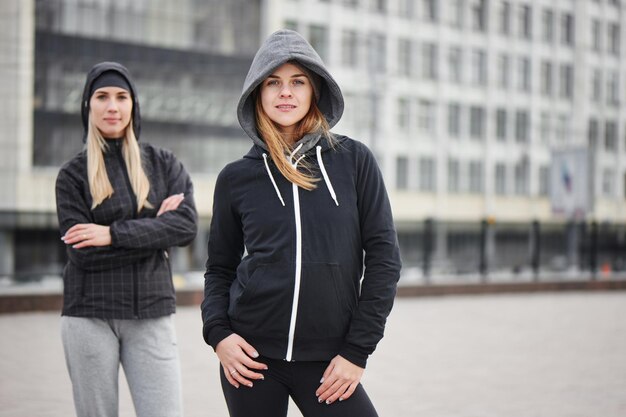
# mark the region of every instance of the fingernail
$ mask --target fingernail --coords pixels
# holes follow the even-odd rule
[[[323,400],[322,399],[318,397],[318,403],[322,403]]]
[[[268,369],[267,365],[264,369],[264,370],[268,370]]]
[[[264,376],[261,376],[260,380],[264,380]]]
[[[249,383],[247,386],[251,388],[252,386],[253,388],[253,383]]]
[[[324,379],[323,376],[320,380],[320,383],[323,383]]]
[[[326,400],[325,404],[326,403],[328,405],[332,404],[331,403],[330,400]]]
[[[343,399],[341,396],[339,399],[339,402],[343,401]]]
[[[258,358],[259,355],[258,352],[257,353],[256,351],[252,353],[252,355],[254,358]]]

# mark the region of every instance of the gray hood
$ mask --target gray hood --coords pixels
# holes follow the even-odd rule
[[[327,70],[318,54],[302,36],[295,31],[283,29],[276,32],[269,36],[259,49],[254,58],[244,83],[243,90],[237,108],[237,114],[240,125],[255,144],[267,149],[265,144],[259,136],[256,128],[253,91],[270,75],[283,64],[289,61],[294,61],[299,65],[319,76],[321,80],[317,104],[331,128],[340,120],[344,107],[343,97],[340,88]],[[297,143],[309,142],[300,150],[303,152],[315,145],[320,136],[308,134]]]

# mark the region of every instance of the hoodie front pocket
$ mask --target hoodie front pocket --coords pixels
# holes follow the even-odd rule
[[[343,337],[347,331],[351,317],[349,301],[342,290],[340,269],[338,264],[330,263],[303,263],[297,322],[296,327],[297,337],[310,338]]]
[[[231,302],[231,319],[237,327],[243,327],[250,332],[268,334],[278,334],[282,335],[288,333],[289,314],[293,289],[293,276],[289,272],[287,267],[279,263],[259,265],[248,278],[245,285],[239,294],[230,294],[236,296]]]

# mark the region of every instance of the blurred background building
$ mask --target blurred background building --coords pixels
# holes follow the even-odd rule
[[[443,274],[502,269],[579,267],[589,251],[588,236],[613,244],[604,256],[615,270],[622,266],[619,250],[624,249],[626,210],[626,131],[624,55],[626,8],[619,0],[144,0],[3,0],[0,4],[0,125],[0,275],[26,278],[59,273],[66,257],[56,224],[54,182],[60,165],[81,149],[80,97],[86,71],[97,61],[116,60],[126,64],[137,80],[143,115],[142,139],[173,150],[193,175],[202,229],[193,245],[175,253],[177,271],[203,269],[215,174],[228,162],[243,155],[251,145],[236,122],[235,107],[249,64],[263,38],[282,27],[297,30],[312,43],[342,87],[346,100],[345,116],[334,130],[366,142],[377,156],[391,195],[405,265]]]

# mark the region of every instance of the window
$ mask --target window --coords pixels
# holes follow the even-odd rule
[[[511,6],[509,1],[500,1],[499,18],[499,32],[504,35],[509,35],[511,30],[511,26],[510,22],[511,18]]]
[[[615,175],[614,170],[609,168],[604,168],[602,175],[602,195],[605,197],[613,197],[614,191],[614,179]]]
[[[398,16],[405,19],[412,19],[414,16],[414,0],[399,0],[398,7]]]
[[[460,165],[458,160],[454,159],[449,159],[447,164],[448,172],[447,181],[448,179],[448,192],[453,193],[458,193],[460,190]]]
[[[469,165],[469,193],[483,193],[483,166],[482,162],[478,161],[471,161]]]
[[[385,35],[378,33],[370,33],[368,36],[368,49],[369,63],[370,67],[374,72],[379,73],[384,73],[386,70],[386,39]]]
[[[438,72],[437,63],[438,56],[437,49],[437,45],[430,43],[426,43],[422,45],[422,72],[425,79],[433,80],[437,79]]]
[[[506,195],[506,184],[507,180],[506,175],[506,166],[502,163],[497,163],[495,166],[495,174],[494,178],[495,182],[494,187],[496,195]]]
[[[286,20],[284,23],[284,27],[287,29],[293,30],[294,31],[298,31],[298,25],[296,21],[290,20]]]
[[[507,113],[506,109],[500,108],[496,110],[496,138],[500,141],[507,141]]]
[[[436,174],[435,163],[433,159],[424,157],[419,159],[419,191],[431,192],[435,190],[436,180]]]
[[[486,32],[487,28],[487,7],[486,0],[471,0],[471,10],[472,28],[476,31],[482,32]]]
[[[554,12],[550,9],[544,9],[542,12],[542,40],[546,43],[552,43],[554,39]]]
[[[435,133],[435,108],[433,103],[429,101],[425,100],[419,100],[418,127],[421,132],[428,133]]]
[[[547,166],[539,166],[539,196],[548,196],[550,192],[550,168]]]
[[[570,13],[565,13],[562,15],[561,28],[561,42],[565,45],[572,46],[574,43],[574,18]]]
[[[588,124],[588,140],[589,147],[592,151],[597,148],[599,137],[599,123],[597,119],[591,117]]]
[[[484,108],[476,106],[472,106],[470,109],[470,137],[474,139],[483,139],[485,134],[485,112]]]
[[[423,14],[424,20],[431,22],[438,22],[438,11],[437,7],[439,2],[438,0],[423,0]]]
[[[593,19],[591,27],[591,41],[592,49],[597,52],[600,52],[602,48],[601,41],[602,36],[601,35],[601,22],[597,19]]]
[[[608,49],[611,54],[618,56],[620,51],[620,28],[619,24],[615,23],[611,23],[608,27]]]
[[[529,113],[523,110],[519,110],[516,112],[515,123],[515,137],[516,141],[521,143],[525,143],[529,141],[529,134],[530,120]]]
[[[551,115],[547,112],[542,112],[540,116],[540,135],[541,141],[545,144],[549,144],[551,137]]]
[[[605,121],[605,151],[617,151],[617,123],[614,121]]]
[[[457,103],[450,103],[448,106],[448,133],[450,137],[456,138],[460,137],[461,110],[461,106]]]
[[[521,38],[530,40],[532,37],[532,10],[530,6],[526,5],[521,5],[519,12],[519,34]]]
[[[328,56],[329,40],[327,27],[318,25],[309,25],[309,39],[310,43],[325,63],[327,62]]]
[[[519,91],[526,92],[530,92],[531,88],[531,63],[529,58],[525,57],[521,57],[518,61],[518,87]]]
[[[509,56],[501,53],[498,57],[498,86],[502,89],[508,89],[510,82],[510,60]]]
[[[591,98],[593,102],[600,102],[602,98],[602,73],[600,69],[592,69],[591,92]]]
[[[607,75],[607,104],[614,106],[619,106],[619,73],[616,71],[610,71]]]
[[[344,29],[342,32],[342,53],[341,55],[342,65],[346,67],[355,68],[358,66],[358,42],[357,33],[353,30]]]
[[[411,60],[412,53],[411,55],[412,44],[410,40],[401,38],[398,41],[398,73],[400,76],[409,77],[411,74],[411,67],[412,69]]]
[[[568,143],[570,138],[570,118],[568,114],[562,114],[557,117],[556,132],[555,131],[556,139],[559,143]]]
[[[371,0],[371,7],[373,11],[385,14],[387,10],[387,0]]]
[[[448,58],[449,76],[450,82],[459,84],[462,83],[462,66],[462,49],[459,47],[450,47],[448,54]]]
[[[483,86],[487,84],[487,56],[485,51],[481,49],[474,49],[472,52],[472,84],[477,85]]]
[[[407,98],[402,97],[398,99],[398,126],[401,131],[408,132],[410,129],[410,104]]]
[[[551,96],[552,94],[553,86],[552,88],[553,83],[552,78],[552,66],[551,62],[547,61],[543,61],[541,64],[541,79],[540,77],[541,85],[541,94],[545,96]]]
[[[409,167],[408,162],[408,157],[401,156],[396,158],[396,188],[399,190],[407,190],[409,186],[408,181],[409,177],[408,168]]]
[[[573,66],[568,64],[561,64],[560,69],[560,98],[571,99],[573,96]]]
[[[459,29],[463,27],[463,19],[464,15],[463,10],[463,5],[465,0],[450,0],[449,7],[450,25],[455,28]]]
[[[528,179],[529,175],[528,162],[526,158],[523,158],[520,162],[516,164],[514,169],[515,173],[515,195],[528,195]]]

